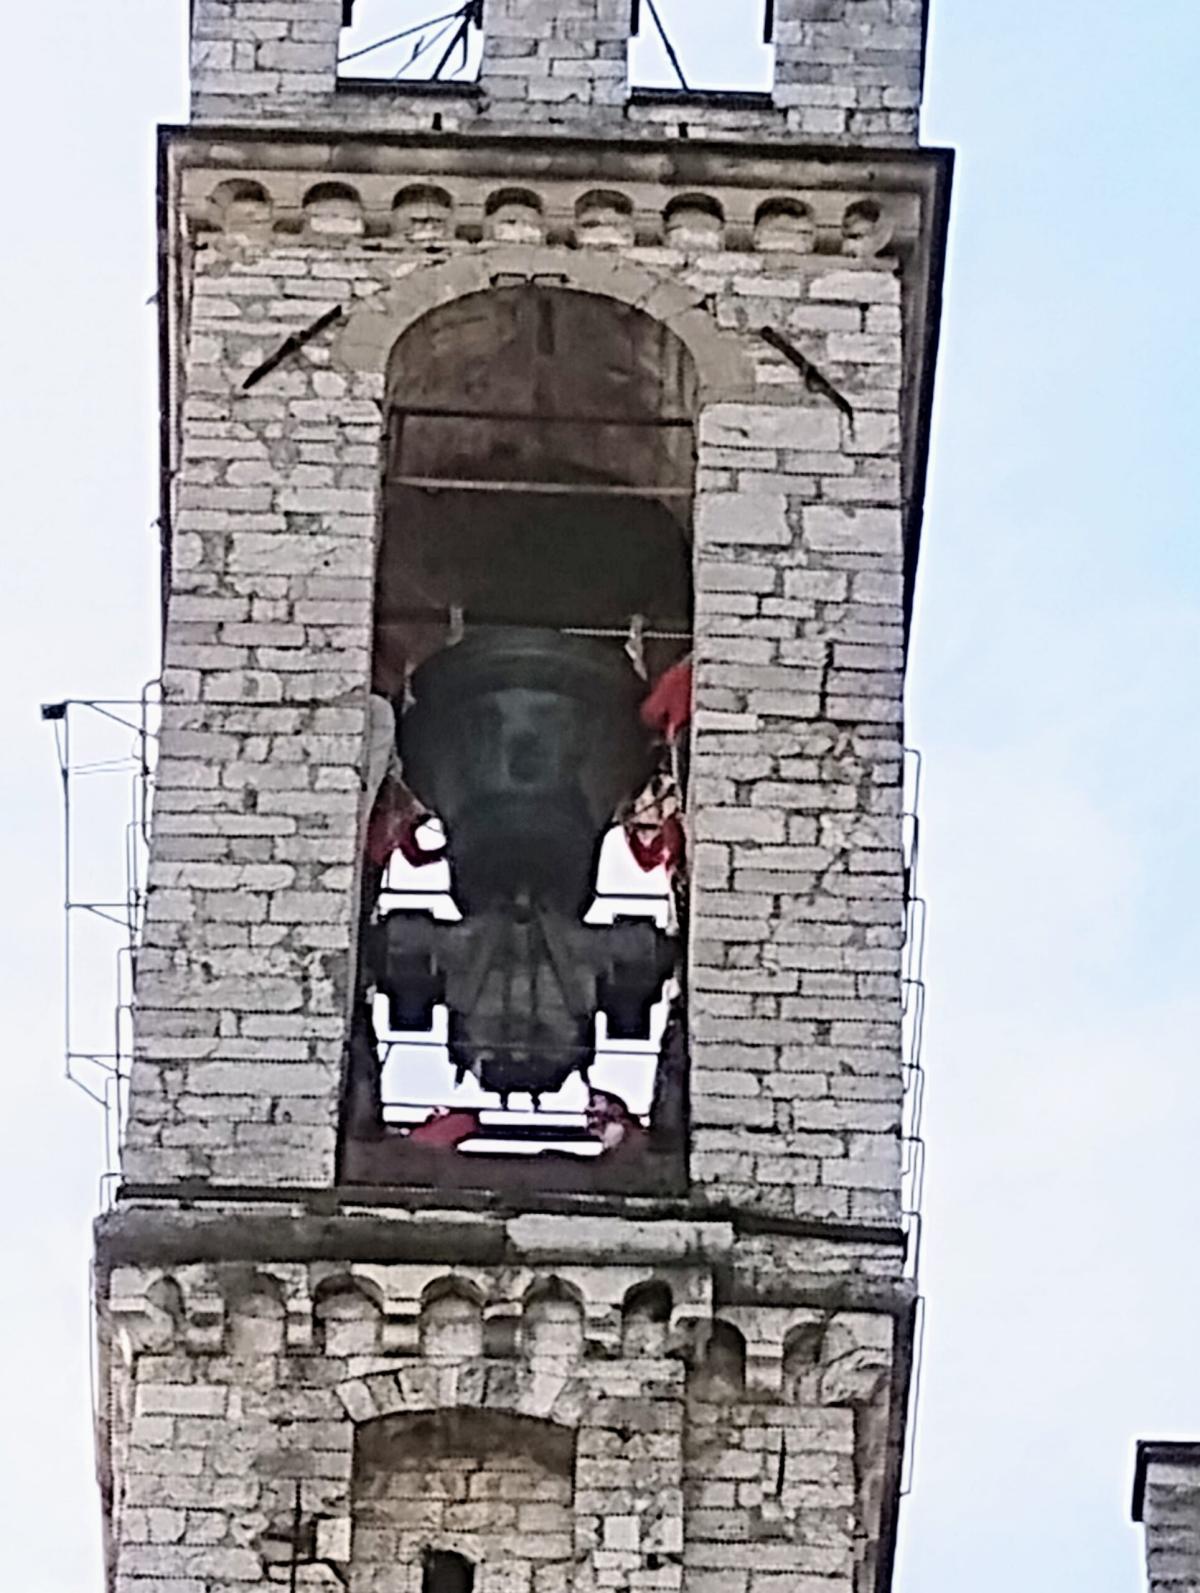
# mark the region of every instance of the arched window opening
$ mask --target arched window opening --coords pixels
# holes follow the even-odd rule
[[[430,1549],[425,1553],[422,1570],[422,1593],[473,1593],[475,1574],[475,1566],[470,1560],[455,1551]]]
[[[397,343],[388,370],[388,420],[372,683],[379,747],[369,787],[358,1008],[347,1091],[345,1172],[349,1181],[487,1186],[514,1180],[544,1188],[676,1188],[682,1176],[686,1071],[679,949],[687,928],[685,814],[692,616],[691,531],[697,379],[690,353],[675,334],[645,313],[607,298],[562,288],[519,285],[458,299],[418,321]],[[531,220],[528,196],[507,193],[504,207]]]

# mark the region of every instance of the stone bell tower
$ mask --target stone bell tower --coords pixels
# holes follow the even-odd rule
[[[628,91],[629,0],[484,0],[479,82],[381,85],[337,77],[346,0],[192,0],[192,122],[161,134],[165,697],[121,1195],[96,1232],[102,1470],[110,1584],[119,1593],[214,1593],[270,1585],[377,1593],[543,1593],[606,1588],[725,1593],[873,1593],[890,1585],[910,1376],[914,1295],[901,1225],[902,690],[923,491],[951,161],[916,142],[925,24],[921,0],[773,0],[774,94]]]

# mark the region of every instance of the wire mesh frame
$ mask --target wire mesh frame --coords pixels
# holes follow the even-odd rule
[[[903,862],[905,882],[905,937],[901,981],[903,1040],[902,1044],[903,1111],[902,1116],[902,1216],[909,1239],[907,1262],[908,1275],[915,1279],[919,1270],[925,1147],[921,1134],[925,1081],[922,1056],[926,997],[924,970],[926,906],[918,887],[920,840],[920,804],[923,767],[921,753],[915,748],[904,748],[904,807],[902,821]]]
[[[104,1169],[99,1182],[99,1207],[109,1209],[119,1177],[117,1170],[132,1050],[133,984],[145,906],[145,869],[156,758],[159,682],[149,681],[137,698],[73,698],[42,706],[42,719],[53,724],[62,798],[63,937],[63,1036],[64,1076],[102,1108]],[[99,776],[123,778],[129,781],[129,815],[123,830],[124,895],[120,898],[96,898],[81,892],[77,885],[76,788],[81,780]],[[111,1049],[99,1050],[78,1044],[76,973],[78,926],[85,920],[106,923],[121,935],[115,953]],[[85,715],[130,734],[130,751],[114,758],[82,762],[77,752],[78,734],[72,722]]]
[[[926,1000],[924,969],[927,905],[918,888],[920,849],[920,805],[923,768],[922,755],[916,748],[904,748],[904,807],[902,823],[905,878],[905,936],[902,969],[902,1070],[903,1092],[902,1125],[902,1223],[907,1235],[906,1275],[915,1282],[919,1278],[923,1229],[922,1212],[926,1149],[921,1132],[925,1089],[923,1047]],[[926,1306],[924,1295],[917,1294],[914,1309],[911,1382],[900,1483],[901,1498],[911,1493],[914,1473],[924,1353]]]

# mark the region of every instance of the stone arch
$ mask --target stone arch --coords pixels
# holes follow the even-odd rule
[[[828,1405],[864,1406],[875,1400],[886,1382],[891,1369],[893,1324],[891,1318],[860,1313],[840,1313],[830,1320],[822,1344],[819,1374],[819,1396],[822,1403]]]
[[[711,1402],[731,1401],[741,1398],[745,1394],[747,1345],[744,1335],[731,1323],[716,1318],[712,1323],[707,1343],[692,1379],[692,1391],[697,1398]]]
[[[668,1333],[674,1304],[671,1288],[663,1280],[653,1279],[634,1286],[626,1294],[622,1307],[622,1329],[621,1338],[622,1354],[627,1357],[661,1357],[666,1353]]]
[[[225,1285],[226,1317],[224,1340],[225,1351],[236,1359],[251,1360],[284,1353],[286,1346],[286,1303],[282,1285],[275,1277],[255,1271],[247,1271],[231,1278]]]
[[[228,235],[262,240],[270,236],[273,223],[273,204],[270,194],[261,183],[247,179],[229,179],[218,184],[209,197],[209,213],[212,224]]]
[[[791,197],[778,197],[764,201],[757,209],[754,222],[754,247],[761,252],[813,253],[816,246],[816,225],[812,210],[806,203]]]
[[[828,1326],[828,1318],[815,1314],[793,1325],[785,1335],[782,1344],[782,1386],[785,1399],[794,1402],[808,1401],[813,1396],[822,1359]]]
[[[537,244],[543,241],[545,234],[544,206],[539,195],[529,189],[509,187],[498,190],[489,195],[485,205],[485,237],[493,241],[527,244]]]
[[[313,1293],[313,1315],[314,1347],[318,1352],[332,1356],[371,1355],[378,1353],[382,1338],[382,1303],[377,1286],[348,1274],[338,1274],[322,1280]]]
[[[888,249],[893,240],[895,228],[891,219],[876,200],[867,198],[854,201],[845,210],[842,222],[841,253],[846,256],[863,260],[873,260]]]
[[[444,1410],[491,1411],[549,1421],[562,1428],[574,1429],[580,1424],[586,1392],[570,1367],[558,1362],[539,1362],[546,1376],[529,1377],[519,1363],[476,1360],[465,1362],[422,1361],[398,1366],[395,1371],[375,1372],[360,1378],[350,1378],[335,1386],[336,1395],[352,1422],[359,1424],[385,1416]]]
[[[303,196],[304,231],[328,241],[340,238],[353,238],[362,236],[365,231],[365,221],[361,197],[357,189],[347,183],[328,181],[313,185]]]
[[[569,1365],[581,1359],[584,1353],[584,1306],[579,1291],[555,1276],[533,1284],[524,1296],[521,1325],[521,1345],[524,1356],[531,1362],[546,1361]]]
[[[563,291],[593,294],[639,310],[658,320],[684,343],[695,367],[697,410],[714,401],[746,401],[756,394],[756,369],[743,335],[719,326],[698,295],[673,279],[611,255],[570,252],[548,246],[499,244],[430,265],[353,307],[333,342],[336,361],[352,370],[373,373],[385,380],[393,349],[406,332],[431,311],[472,294],[490,291],[495,277],[520,281],[553,280]]]
[[[430,1361],[459,1362],[479,1357],[483,1352],[483,1320],[481,1293],[467,1280],[455,1277],[435,1280],[427,1286],[422,1296],[418,1328],[421,1355]]]
[[[401,189],[394,197],[392,205],[392,231],[395,236],[405,242],[418,245],[441,244],[452,240],[454,232],[454,205],[452,197],[446,190],[431,184],[414,184]]]
[[[628,196],[617,191],[603,190],[592,190],[580,196],[575,207],[575,237],[577,244],[588,247],[613,248],[632,245],[635,240],[633,206]]]
[[[452,295],[409,323],[389,345],[385,359],[387,441],[377,580],[374,689],[391,698],[425,657],[445,644],[448,615],[457,608],[473,622],[621,634],[636,614],[650,615],[669,635],[688,631],[692,610],[691,503],[694,475],[694,418],[699,407],[700,377],[688,345],[662,318],[626,298],[525,280]],[[646,661],[653,677],[679,655],[668,647]],[[510,253],[532,264],[544,251],[515,249]],[[472,285],[471,273],[454,272],[460,286]],[[624,493],[614,514],[612,491]]]
[[[186,1323],[186,1308],[183,1292],[177,1280],[172,1275],[166,1274],[152,1282],[146,1292],[147,1314],[148,1319],[145,1337],[157,1344],[170,1344],[182,1337]]]
[[[686,249],[722,249],[725,218],[723,208],[713,196],[700,193],[678,195],[668,203],[663,214],[665,239],[669,245]]]

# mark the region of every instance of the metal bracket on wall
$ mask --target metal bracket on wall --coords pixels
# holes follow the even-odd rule
[[[850,402],[801,351],[782,334],[770,327],[762,327],[759,333],[762,339],[784,356],[803,376],[806,389],[810,392],[825,397],[846,417],[853,433],[855,418],[854,409]]]
[[[323,314],[307,328],[286,338],[281,345],[246,377],[242,385],[244,391],[250,390],[286,360],[301,349],[322,332],[342,319],[344,312],[343,306],[338,305]]]

